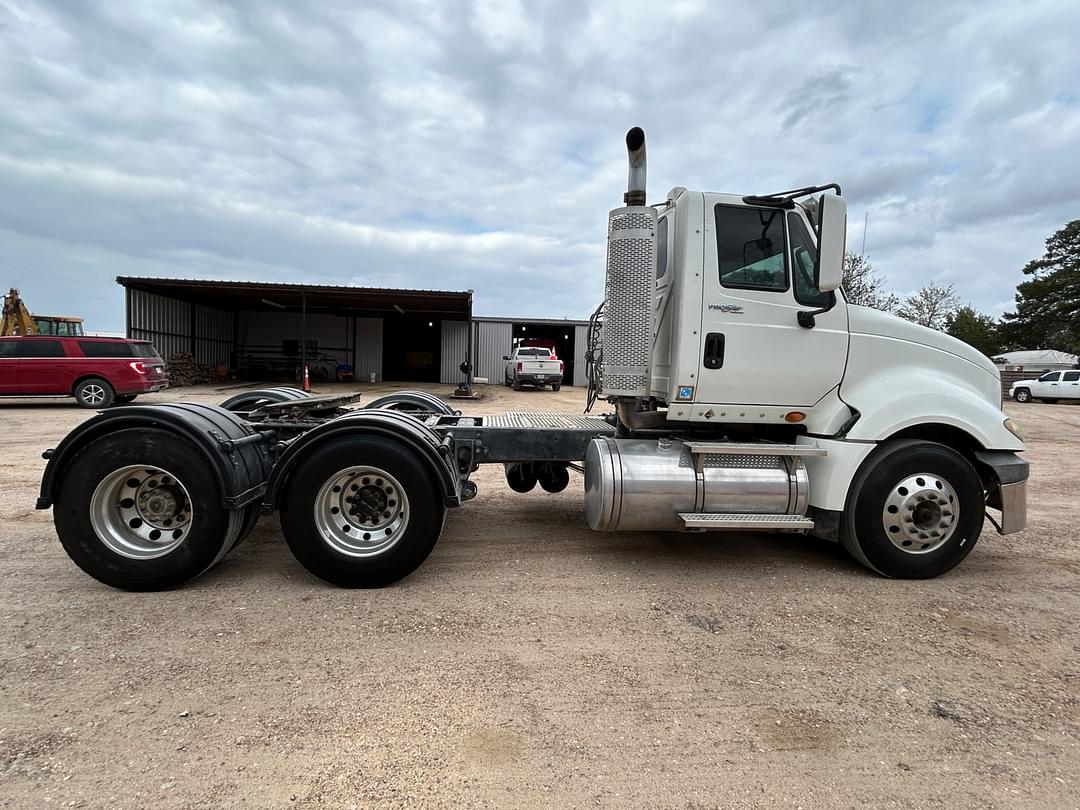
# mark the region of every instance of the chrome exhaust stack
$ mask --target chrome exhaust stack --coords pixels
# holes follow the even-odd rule
[[[645,206],[646,163],[644,131],[635,126],[625,134],[629,163],[628,189],[624,196],[625,206],[609,212],[601,379],[601,396],[608,397],[644,398],[650,395],[651,316],[655,281],[657,209]]]
[[[639,127],[633,127],[626,134],[626,143],[629,161],[628,189],[624,196],[624,204],[631,206],[644,206],[646,202],[646,163],[645,132]]]

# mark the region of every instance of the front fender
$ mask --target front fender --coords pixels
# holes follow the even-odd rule
[[[907,428],[920,425],[947,425],[967,433],[984,449],[1022,451],[1023,443],[1003,426],[1006,416],[1000,409],[1000,378],[996,372],[933,346],[877,335],[852,333],[848,362],[840,390],[841,399],[861,414],[844,438],[856,441],[881,441]]]
[[[969,434],[985,449],[1024,451],[1024,443],[1004,427],[1005,414],[981,397],[945,379],[935,380],[934,390],[902,390],[891,380],[870,380],[860,381],[855,391],[843,390],[844,399],[862,415],[845,437],[853,441],[881,441],[905,429],[920,425],[948,425]]]

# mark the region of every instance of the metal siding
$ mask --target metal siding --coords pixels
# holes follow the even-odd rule
[[[195,334],[194,351],[196,362],[212,368],[219,364],[229,366],[232,352],[232,314],[225,311],[195,304],[194,311]]]
[[[377,382],[383,380],[383,318],[359,317],[355,319],[356,324],[355,335],[355,355],[356,359],[354,371],[356,379],[360,381],[369,381],[371,373],[375,373]]]
[[[505,361],[501,358],[510,353],[512,340],[512,322],[481,321],[474,323],[475,336],[474,355],[474,376],[485,377],[493,384],[502,384],[505,374]]]
[[[191,305],[185,302],[159,295],[138,290],[130,290],[130,302],[128,332],[133,339],[148,340],[153,343],[162,357],[167,360],[175,353],[191,351]]]
[[[462,380],[463,376],[459,367],[466,357],[468,338],[468,321],[442,320],[440,383],[456,383]]]
[[[586,386],[588,382],[586,371],[586,362],[585,358],[587,349],[588,330],[588,326],[579,325],[575,327],[575,341],[574,378],[572,382],[573,386]]]

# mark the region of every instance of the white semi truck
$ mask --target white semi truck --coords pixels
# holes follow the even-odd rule
[[[483,463],[504,463],[507,482],[516,491],[565,489],[572,470],[584,474],[585,518],[599,531],[772,530],[814,534],[839,542],[862,564],[884,576],[920,578],[940,575],[960,563],[977,543],[988,509],[999,511],[998,532],[1013,533],[1025,526],[1027,467],[1018,430],[1002,411],[999,373],[986,357],[951,337],[845,301],[840,287],[846,234],[846,205],[836,184],[765,195],[738,196],[673,189],[660,204],[646,205],[644,132],[635,127],[626,136],[631,172],[623,206],[609,213],[605,299],[591,329],[589,400],[611,403],[608,416],[531,413],[486,417],[462,415],[428,394],[407,391],[350,410],[351,397],[311,397],[287,388],[242,394],[218,406],[186,404],[136,406],[103,412],[72,431],[48,457],[37,508],[53,508],[58,538],[77,565],[104,583],[129,590],[176,587],[207,570],[244,538],[260,513],[278,512],[285,539],[298,560],[320,578],[347,587],[380,587],[408,575],[426,559],[443,529],[446,512],[477,496],[470,475]]]

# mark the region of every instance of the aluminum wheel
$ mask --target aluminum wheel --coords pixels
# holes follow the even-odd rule
[[[897,483],[889,492],[882,514],[884,528],[892,543],[903,552],[914,554],[923,554],[932,552],[944,545],[954,534],[959,518],[959,501],[953,488],[948,482],[939,476],[927,473],[920,473],[908,477]]]
[[[94,383],[88,383],[82,387],[82,398],[85,403],[89,405],[98,405],[104,402],[106,398],[106,393],[104,389],[101,385]]]
[[[109,474],[98,485],[90,499],[90,522],[97,536],[113,552],[131,559],[146,560],[165,556],[183,543],[189,532],[194,513],[187,488],[173,475],[162,468],[132,465],[121,468]]]
[[[354,466],[342,470],[324,482],[317,494],[314,504],[315,525],[322,539],[336,552],[353,557],[371,557],[384,553],[395,545],[406,532],[409,518],[408,500],[403,487],[398,480],[381,469],[368,466]]]

